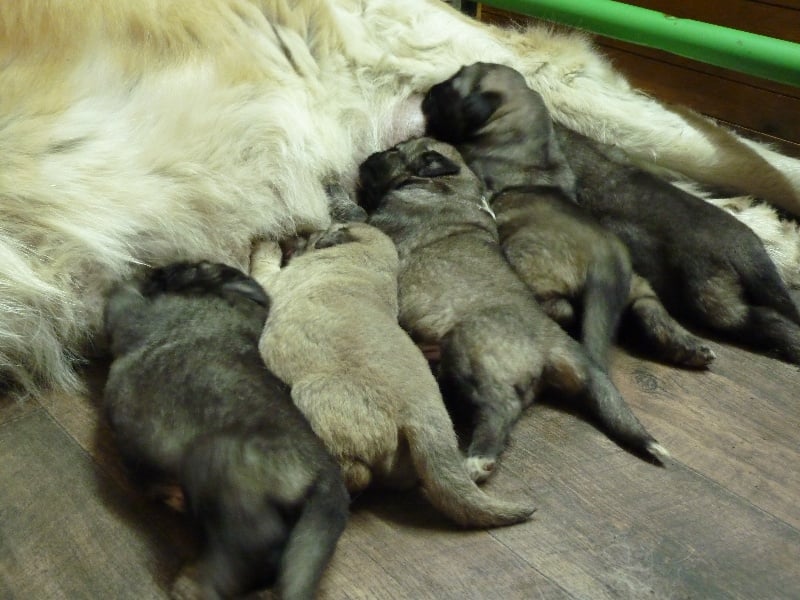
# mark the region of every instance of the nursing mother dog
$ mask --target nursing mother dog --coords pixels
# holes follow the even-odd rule
[[[545,27],[513,32],[477,23],[437,0],[151,0],[18,0],[0,3],[0,304],[0,376],[4,386],[22,395],[37,395],[44,389],[71,390],[80,386],[73,364],[90,353],[102,352],[98,338],[105,292],[140,263],[157,266],[176,261],[208,260],[246,269],[251,241],[257,237],[280,238],[329,225],[325,187],[332,182],[352,191],[358,164],[369,155],[422,132],[421,94],[465,65],[481,60],[514,66],[541,95],[556,121],[601,142],[615,144],[640,162],[734,192],[759,196],[796,214],[800,213],[800,163],[732,133],[700,117],[675,111],[631,88],[581,36],[554,32]],[[796,239],[779,239],[783,276],[797,276]],[[772,221],[758,227],[765,233],[776,224]]]

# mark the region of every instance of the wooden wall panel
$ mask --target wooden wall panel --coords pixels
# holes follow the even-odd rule
[[[737,128],[749,135],[771,142],[792,155],[800,156],[800,88],[777,83],[676,56],[666,52],[626,43],[599,36],[594,37],[600,48],[633,84],[664,101],[684,105]],[[800,42],[800,0],[785,0],[776,4],[749,0],[704,0],[688,3],[665,0],[634,0],[629,3],[683,17],[710,22]],[[478,15],[482,21],[499,24],[535,22],[530,18],[482,5]]]

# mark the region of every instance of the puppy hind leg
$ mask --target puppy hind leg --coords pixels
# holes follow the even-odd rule
[[[333,554],[337,543],[345,527],[348,514],[349,496],[339,476],[322,476],[310,493],[299,517],[289,536],[281,561],[277,584],[282,600],[312,600],[325,568]]]
[[[629,324],[633,325],[636,335],[641,339],[647,350],[653,352],[657,358],[673,365],[694,368],[706,368],[717,356],[706,342],[690,333],[671,317],[650,286],[643,278],[634,274],[628,306],[623,316],[623,329]]]
[[[498,458],[506,448],[512,426],[520,416],[522,406],[515,387],[486,376],[474,386],[463,390],[474,408],[473,419],[473,429],[467,453],[466,465],[471,478],[476,482],[482,482],[489,478],[494,472]]]
[[[477,359],[479,364],[474,364],[461,345],[448,336],[442,342],[442,359],[439,369],[440,385],[447,389],[452,403],[466,404],[472,418],[472,427],[466,463],[471,478],[478,483],[489,478],[493,472],[498,458],[506,446],[511,427],[521,413],[521,404],[513,385],[505,385],[495,380],[487,370],[481,366],[480,362],[483,357]]]
[[[472,415],[472,427],[470,443],[467,452],[467,465],[474,481],[485,481],[492,473],[498,458],[506,446],[511,428],[522,411],[523,401],[530,401],[533,396],[535,368],[520,364],[528,361],[513,358],[528,348],[525,344],[518,345],[513,328],[517,326],[516,320],[509,324],[485,323],[481,318],[459,323],[442,338],[439,374],[443,387],[449,389],[451,398],[461,404],[466,404]],[[518,380],[527,377],[525,392],[519,393],[515,386]],[[509,343],[497,344],[497,339],[504,339]],[[491,328],[490,338],[486,337],[487,328]]]
[[[768,297],[768,291],[754,292],[753,278],[725,273],[707,278],[692,293],[684,298],[695,319],[723,334],[735,343],[743,344],[763,353],[774,355],[783,360],[800,365],[800,327],[794,319],[797,310],[787,292],[785,301]],[[770,304],[755,304],[761,299]],[[786,307],[786,302],[793,305]]]
[[[759,306],[749,307],[746,321],[733,333],[741,341],[746,342],[763,351],[774,355],[787,362],[800,365],[800,327],[794,322],[771,308]]]
[[[755,260],[739,268],[740,277],[745,288],[749,303],[771,308],[782,316],[800,326],[800,312],[781,277],[775,264],[769,257],[759,240],[756,247],[750,252],[755,256]]]

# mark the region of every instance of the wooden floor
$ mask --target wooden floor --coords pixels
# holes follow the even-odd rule
[[[512,445],[489,489],[500,496],[534,498],[539,507],[530,523],[504,529],[471,532],[455,530],[415,494],[368,493],[355,500],[349,525],[324,580],[322,598],[329,599],[634,599],[800,598],[800,368],[715,343],[718,359],[708,372],[679,371],[616,351],[612,365],[614,379],[642,420],[675,457],[664,469],[647,463],[619,449],[587,422],[547,404],[532,408],[517,426]],[[116,461],[107,430],[99,421],[95,403],[104,374],[100,365],[87,374],[93,390],[89,395],[0,404],[0,599],[162,598],[179,565],[193,553],[194,543],[178,516],[139,497],[128,485]]]

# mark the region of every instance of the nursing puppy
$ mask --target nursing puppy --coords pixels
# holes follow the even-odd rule
[[[478,63],[461,68],[453,77],[432,87],[422,103],[428,130],[437,137],[455,144],[469,165],[494,193],[503,192],[492,199],[506,256],[556,320],[563,323],[562,314],[570,315],[576,299],[583,300],[583,340],[593,357],[604,357],[624,308],[626,322],[636,325],[636,332],[645,340],[647,349],[663,360],[685,366],[704,367],[715,358],[710,348],[671,318],[646,280],[639,275],[652,273],[637,268],[629,287],[624,281],[630,280],[630,258],[612,228],[605,228],[568,200],[587,194],[604,195],[613,183],[596,178],[590,191],[584,178],[576,178],[572,164],[574,148],[564,152],[541,96],[527,86],[521,73],[503,65]],[[556,185],[562,192],[555,195],[539,188],[523,191],[519,186],[537,186]],[[558,297],[554,307],[550,298]],[[565,297],[574,303],[564,304]]]
[[[534,507],[498,500],[483,492],[469,477],[456,437],[436,382],[422,353],[397,323],[397,253],[391,240],[377,229],[362,223],[337,224],[294,245],[288,264],[280,269],[281,250],[269,242],[261,242],[253,253],[251,274],[266,287],[273,303],[259,348],[268,367],[291,386],[292,398],[341,465],[348,490],[359,492],[372,483],[408,488],[420,482],[431,503],[448,518],[465,527],[488,527],[513,524],[528,519]]]
[[[646,278],[671,313],[690,323],[711,329],[732,341],[796,364],[800,364],[800,313],[762,243],[753,231],[728,213],[635,166],[617,150],[592,141],[565,128],[557,127],[557,136],[578,178],[577,195],[579,203],[610,230],[615,232],[630,249],[635,270]]]
[[[517,274],[528,286],[547,315],[566,329],[575,329],[576,321],[580,322],[581,341],[589,357],[602,366],[607,366],[608,352],[624,309],[628,303],[632,273],[630,258],[624,244],[597,224],[558,187],[537,186],[506,189],[493,196],[490,205],[496,219],[500,244],[504,255]]]
[[[558,125],[552,127],[540,95],[528,88],[521,74],[505,66],[480,63],[463,68],[450,80],[432,88],[423,103],[429,130],[455,142],[467,161],[494,189],[558,180],[594,218],[624,241],[630,250],[635,272],[643,276],[672,313],[696,325],[708,327],[737,342],[800,364],[800,314],[763,245],[753,231],[727,213],[633,165],[623,154]],[[711,357],[710,351],[697,343],[695,355]],[[568,169],[575,173],[574,187],[563,174]]]
[[[555,120],[600,141],[616,144],[638,160],[707,184],[758,196],[800,215],[800,163],[732,133],[689,111],[675,110],[632,88],[582,35],[557,32],[547,25],[521,30],[496,28],[467,18],[439,0],[202,0],[59,0],[17,0],[0,3],[0,304],[0,380],[31,396],[47,388],[74,390],[79,383],[72,364],[90,350],[99,351],[104,294],[136,264],[160,265],[180,260],[212,260],[246,268],[252,239],[262,236],[277,239],[329,225],[324,183],[342,180],[351,193],[359,163],[369,154],[424,132],[420,95],[464,65],[483,60],[513,65],[543,97]],[[776,253],[788,277],[799,278],[797,236],[786,236]]]
[[[360,166],[361,202],[370,215],[370,223],[387,233],[395,242],[400,258],[399,294],[401,323],[418,342],[441,344],[440,378],[445,386],[455,388],[475,413],[475,424],[468,452],[475,479],[488,478],[505,446],[512,425],[541,389],[547,387],[582,398],[612,438],[632,450],[661,456],[665,452],[637,420],[601,367],[588,358],[580,345],[544,314],[528,288],[515,274],[501,253],[496,225],[484,203],[482,185],[453,147],[429,138],[417,138],[371,156]]]
[[[349,499],[338,466],[293,403],[284,384],[266,369],[258,353],[258,342],[269,308],[269,300],[260,286],[245,274],[226,265],[203,262],[175,264],[150,272],[142,282],[118,285],[109,297],[105,324],[114,358],[104,392],[104,406],[122,456],[136,478],[144,484],[180,483],[189,513],[203,533],[203,549],[197,564],[176,581],[172,595],[182,598],[230,598],[276,583],[282,599],[311,599],[346,523]]]

